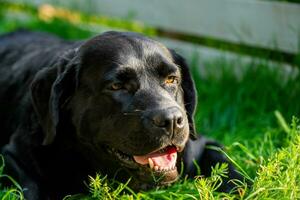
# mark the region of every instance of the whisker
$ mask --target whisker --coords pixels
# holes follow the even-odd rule
[[[143,110],[136,109],[132,112],[143,112]]]
[[[139,115],[144,111],[142,110],[141,110],[138,109],[134,110],[130,112],[124,112],[123,115]]]
[[[124,112],[123,115],[140,115],[140,113],[128,112]]]

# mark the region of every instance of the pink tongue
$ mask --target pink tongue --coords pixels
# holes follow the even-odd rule
[[[156,166],[164,168],[170,168],[175,166],[177,157],[177,152],[175,147],[167,147],[167,148],[164,153],[156,152],[142,156],[133,156],[134,160],[138,163],[144,165],[149,163],[149,160],[147,159],[151,159],[155,167]]]
[[[174,166],[172,165],[176,163],[177,152],[174,153],[161,156],[153,157],[149,158],[153,160],[154,166],[160,166],[158,167],[169,168]]]

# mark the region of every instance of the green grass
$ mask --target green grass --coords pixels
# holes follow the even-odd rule
[[[286,141],[288,145],[280,150],[269,158],[260,168],[257,174],[257,177],[254,183],[252,191],[254,191],[247,197],[250,199],[300,199],[300,168],[300,128],[298,119],[294,118],[291,127],[285,131],[287,135]]]
[[[0,0],[0,33],[11,31],[22,28],[38,31],[50,32],[67,39],[85,39],[92,36],[111,29],[124,30],[138,32],[150,36],[156,36],[156,30],[152,28],[135,21],[131,21],[129,15],[127,19],[120,19],[108,18],[104,16],[96,16],[84,14],[73,11],[69,11],[64,9],[54,8],[53,14],[47,17],[44,16],[45,11],[45,7],[36,8],[31,6],[14,3],[10,3],[7,1]]]
[[[300,199],[300,157],[300,125],[296,118],[292,120],[292,116],[300,117],[300,75],[286,79],[284,73],[279,69],[283,66],[270,66],[269,62],[256,63],[246,66],[242,63],[243,71],[238,78],[233,71],[232,66],[237,64],[222,58],[205,63],[206,75],[200,74],[198,70],[197,61],[197,57],[189,61],[192,70],[198,93],[198,105],[195,119],[197,130],[206,136],[217,139],[224,144],[227,153],[241,171],[244,171],[249,179],[253,181],[253,187],[249,187],[243,183],[239,183],[238,195],[219,193],[215,191],[226,174],[226,166],[220,165],[215,167],[211,178],[198,177],[193,181],[182,178],[179,182],[167,188],[155,189],[149,192],[135,193],[124,183],[118,183],[101,175],[90,178],[90,184],[86,187],[90,192],[89,196],[80,194],[69,196],[65,199]],[[2,33],[14,30],[20,27],[53,33],[68,39],[78,39],[87,38],[110,28],[137,31],[147,35],[155,35],[152,29],[139,24],[114,19],[98,18],[94,16],[82,15],[79,21],[70,23],[67,19],[55,18],[48,21],[37,17],[38,9],[12,4],[0,4],[0,32]],[[21,189],[10,177],[3,174],[3,164],[0,163],[0,183],[8,179],[15,186],[11,188],[5,188],[0,184],[0,199],[17,199],[22,198]],[[287,125],[286,121],[292,121],[292,125]]]
[[[13,200],[24,199],[21,186],[11,177],[10,176],[3,173],[3,172],[5,165],[3,157],[0,154],[0,199],[3,200],[7,199],[8,200]],[[6,187],[1,183],[5,183],[4,182],[12,185],[12,187]]]

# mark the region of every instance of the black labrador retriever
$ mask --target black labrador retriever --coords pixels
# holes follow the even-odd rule
[[[63,40],[47,34],[24,31],[18,31],[0,36],[0,97],[1,145],[6,164],[6,171],[18,180],[24,189],[25,197],[30,200],[41,199],[58,199],[68,194],[81,192],[87,187],[83,184],[88,175],[94,175],[98,172],[121,181],[126,181],[131,177],[130,186],[136,190],[144,190],[159,186],[169,185],[178,179],[180,171],[192,178],[197,174],[197,168],[194,163],[195,160],[204,176],[210,176],[212,166],[219,162],[229,164],[228,179],[224,180],[220,190],[228,191],[234,187],[233,183],[227,181],[232,178],[243,179],[221,152],[204,147],[210,145],[220,147],[217,143],[196,135],[193,121],[196,99],[194,84],[185,61],[181,56],[158,42],[135,33],[123,32],[107,32],[86,41],[72,42]]]

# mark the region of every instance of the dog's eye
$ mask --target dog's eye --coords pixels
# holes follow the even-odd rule
[[[123,89],[123,85],[120,83],[112,83],[110,89],[113,90],[118,90]]]
[[[178,82],[178,78],[175,76],[168,76],[165,80],[165,84],[177,84]]]

